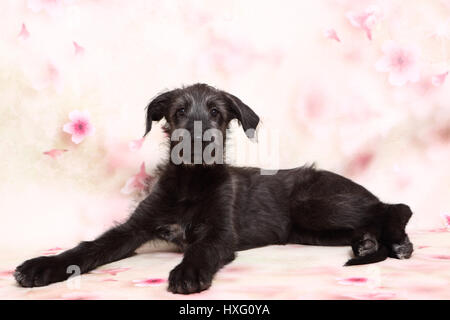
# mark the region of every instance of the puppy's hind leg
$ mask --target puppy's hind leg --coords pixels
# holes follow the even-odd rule
[[[362,235],[362,237],[354,239],[354,241],[352,241],[352,248],[353,252],[356,257],[360,257],[372,254],[377,251],[378,251],[379,247],[379,243],[374,235],[368,232],[367,232]]]
[[[389,256],[393,258],[402,259],[407,259],[411,257],[413,250],[413,245],[410,241],[408,236],[405,231],[406,225],[412,215],[412,212],[408,206],[403,204],[394,204],[396,205],[385,204],[385,213],[387,217],[382,239],[382,241],[388,244],[390,251]]]
[[[352,249],[354,253],[355,257],[347,261],[346,266],[368,264],[383,261],[388,257],[389,251],[387,247],[378,241],[374,234],[368,232],[364,232],[361,236],[355,237],[352,243]]]
[[[405,235],[405,237],[401,243],[396,243],[392,244],[391,248],[390,257],[400,259],[408,259],[411,257],[413,250],[413,245],[410,241],[408,235]]]

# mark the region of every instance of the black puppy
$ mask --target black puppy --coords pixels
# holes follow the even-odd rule
[[[180,246],[185,253],[181,263],[170,272],[168,289],[174,293],[186,294],[205,290],[210,286],[214,275],[220,268],[234,259],[236,251],[274,244],[351,245],[355,256],[346,265],[365,264],[385,260],[388,256],[401,259],[410,258],[413,248],[404,229],[413,212],[404,204],[385,204],[360,185],[336,174],[306,166],[288,170],[281,170],[273,175],[261,175],[258,168],[240,168],[221,164],[224,154],[218,148],[210,152],[216,162],[209,164],[202,160],[193,164],[189,160],[197,159],[198,153],[184,149],[159,169],[158,179],[150,193],[138,206],[127,222],[106,232],[94,241],[81,242],[78,246],[55,256],[37,258],[26,261],[16,269],[15,278],[20,285],[26,287],[43,286],[69,278],[67,268],[71,265],[78,265],[82,274],[101,265],[128,257],[142,244],[153,239],[164,239]],[[184,132],[179,138],[191,146],[211,129],[216,130],[208,141],[219,142],[220,138],[226,139],[226,130],[230,121],[236,117],[251,138],[259,122],[259,117],[237,97],[204,84],[197,84],[158,95],[147,107],[147,133],[151,130],[152,121],[160,121],[163,117],[168,121],[164,128],[172,138],[179,128]],[[170,149],[172,157],[178,142],[171,139]],[[202,124],[201,135],[195,132],[195,122]],[[201,140],[201,152],[206,148],[205,142]]]

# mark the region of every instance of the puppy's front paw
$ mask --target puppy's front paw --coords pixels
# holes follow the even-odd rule
[[[16,268],[14,276],[19,285],[23,287],[35,287],[48,285],[48,284],[61,281],[66,279],[71,275],[66,272],[67,264],[56,256],[43,256],[26,261]]]
[[[208,271],[200,269],[185,263],[181,263],[171,271],[169,275],[169,285],[168,290],[174,293],[187,294],[198,292],[208,289],[211,285],[212,279],[212,275]]]

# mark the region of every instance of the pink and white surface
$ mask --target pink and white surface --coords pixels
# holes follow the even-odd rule
[[[345,175],[364,185],[386,202],[405,202],[415,211],[408,228],[416,248],[413,258],[406,261],[389,260],[375,265],[343,268],[350,249],[301,246],[275,246],[242,252],[235,261],[219,273],[211,290],[189,298],[381,299],[450,298],[450,244],[449,225],[450,203],[450,102],[450,1],[347,0],[297,1],[219,1],[11,0],[0,3],[0,180],[0,298],[94,299],[111,298],[180,298],[165,291],[168,272],[182,259],[178,253],[165,253],[158,249],[109,265],[82,277],[77,287],[62,283],[43,288],[25,289],[14,286],[11,270],[24,259],[43,254],[53,254],[95,236],[128,216],[133,200],[164,154],[163,134],[157,125],[143,141],[145,105],[160,91],[195,82],[205,82],[237,95],[261,116],[263,128],[280,131],[279,167],[287,168],[314,162],[320,167]],[[235,130],[231,141],[251,145],[240,130]],[[239,159],[238,164],[250,164],[247,159]]]

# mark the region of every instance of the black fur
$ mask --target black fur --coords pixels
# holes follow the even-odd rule
[[[385,204],[363,187],[342,176],[308,166],[279,171],[274,175],[261,175],[259,168],[242,168],[229,166],[225,164],[175,164],[169,161],[159,169],[158,179],[151,192],[138,206],[127,222],[106,232],[94,241],[83,242],[74,248],[55,256],[37,258],[26,261],[16,269],[15,278],[20,285],[26,287],[42,286],[67,279],[69,275],[66,270],[69,265],[78,265],[83,274],[101,265],[128,257],[142,244],[153,239],[163,239],[177,244],[185,253],[181,263],[170,272],[168,289],[174,293],[186,294],[205,290],[210,286],[214,275],[220,268],[234,259],[236,251],[274,244],[285,244],[289,243],[338,246],[351,245],[356,256],[346,263],[352,265],[381,261],[390,256],[396,258],[409,258],[413,249],[405,232],[405,227],[412,213],[408,206],[401,204]],[[170,135],[176,128],[184,128],[192,132],[194,119],[202,122],[203,130],[215,128],[221,131],[225,137],[229,122],[236,117],[245,130],[256,129],[260,118],[237,97],[203,84],[191,86],[163,93],[154,99],[147,108],[147,134],[153,122],[164,118],[168,121],[164,128]],[[246,132],[252,138],[253,130]]]

